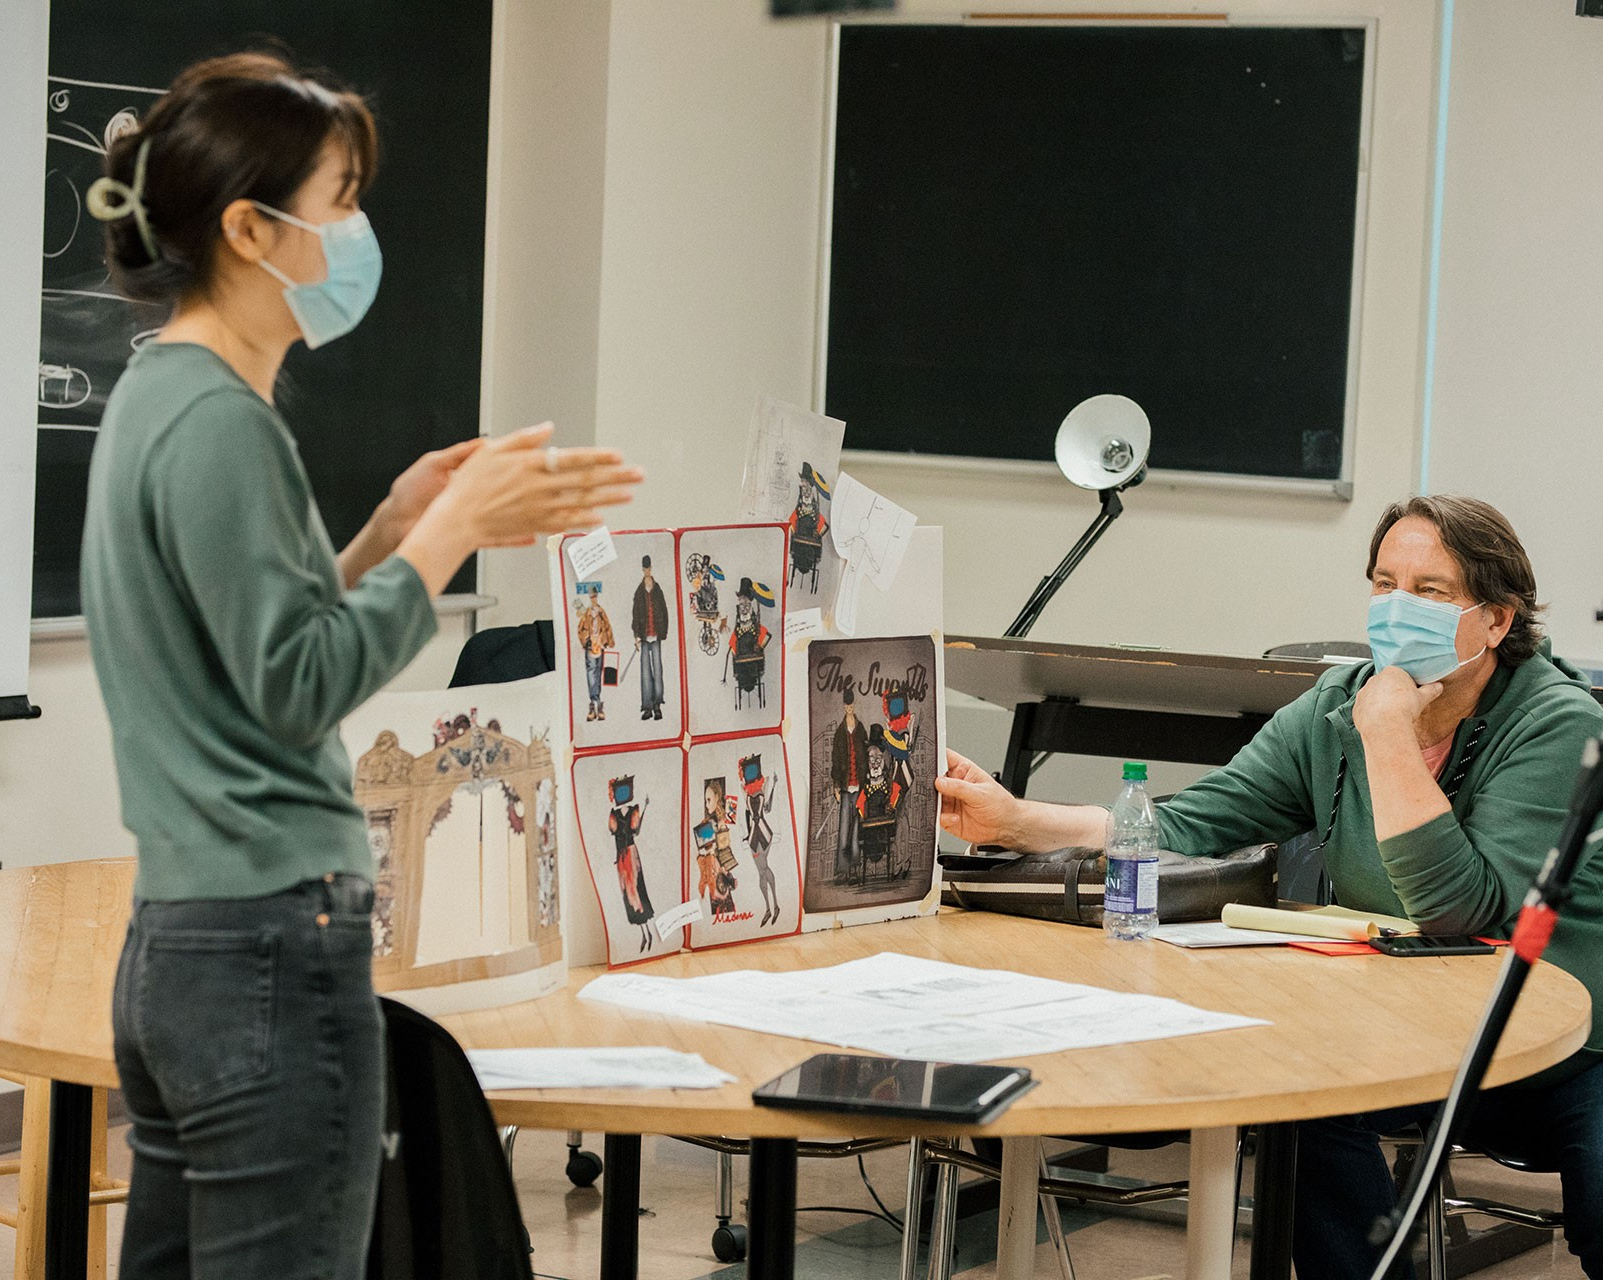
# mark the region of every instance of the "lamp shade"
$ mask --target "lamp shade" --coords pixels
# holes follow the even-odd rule
[[[1143,470],[1150,449],[1151,431],[1146,413],[1132,400],[1119,394],[1100,394],[1082,401],[1065,417],[1056,434],[1055,460],[1062,474],[1077,487],[1098,491],[1123,488]]]

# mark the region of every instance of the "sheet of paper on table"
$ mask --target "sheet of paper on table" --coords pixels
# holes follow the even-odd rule
[[[1230,926],[1220,921],[1202,921],[1198,922],[1157,925],[1150,935],[1155,939],[1185,948],[1201,948],[1270,945],[1286,945],[1307,939],[1305,935]]]
[[[698,1056],[661,1047],[641,1046],[635,1047],[523,1048],[466,1051],[482,1089],[591,1088],[669,1088],[708,1089],[732,1082],[735,1078]]]
[[[1166,998],[1128,994],[1000,970],[982,969],[887,953],[830,967],[788,972],[739,971],[685,980],[630,973],[599,976],[580,992],[582,998],[644,1011],[898,1056],[957,1062],[987,1061],[1259,1025],[1263,1020],[1201,1010]]]

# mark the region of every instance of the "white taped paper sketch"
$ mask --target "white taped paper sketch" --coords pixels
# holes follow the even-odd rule
[[[857,603],[863,577],[869,578],[883,592],[893,584],[917,521],[912,514],[843,472],[838,477],[831,537],[836,550],[846,563],[835,603],[835,627],[846,635],[855,634]]]
[[[834,480],[838,473],[845,423],[763,395],[754,409],[742,487],[741,520],[786,522],[790,531],[790,561],[786,569],[789,588],[809,598],[828,600],[838,578],[839,563],[828,536]]]
[[[684,945],[684,928],[660,923],[656,903],[680,904],[685,898],[682,848],[683,752],[677,747],[583,755],[573,763],[573,788],[581,842],[601,909],[610,965],[621,965],[676,952]]]
[[[559,624],[565,641],[566,666],[573,711],[571,733],[576,748],[677,740],[684,731],[680,654],[681,634],[675,583],[675,540],[671,530],[608,534],[613,557],[600,565],[580,557],[588,572],[575,573],[571,548],[595,535],[563,539],[560,563],[553,566],[553,587],[561,585]]]
[[[772,524],[684,529],[679,534],[679,590],[683,608],[697,634],[686,638],[685,663],[688,730],[697,736],[778,728],[783,716],[782,693],[784,651],[782,627],[786,604],[783,529]]]
[[[694,948],[795,933],[800,925],[801,894],[799,855],[795,836],[788,769],[782,741],[776,734],[757,737],[695,744],[689,753],[687,777],[690,809],[687,818],[691,863],[687,860],[687,885],[694,875],[693,900],[707,900],[709,910],[691,924],[690,941]]]

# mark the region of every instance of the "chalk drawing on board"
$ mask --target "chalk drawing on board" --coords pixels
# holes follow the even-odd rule
[[[106,152],[113,141],[137,128],[142,117],[165,90],[160,88],[72,79],[51,75],[47,82],[45,222],[42,245],[39,407],[60,420],[56,425],[97,426],[108,396],[133,351],[166,320],[166,307],[124,299],[111,285],[99,225],[83,216],[84,192],[103,172]]]
[[[85,371],[70,366],[41,363],[38,372],[39,381],[38,402],[39,407],[60,408],[76,408],[87,402],[93,391],[92,383]]]

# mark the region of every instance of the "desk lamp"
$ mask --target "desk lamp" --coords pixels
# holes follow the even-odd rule
[[[1015,620],[1004,633],[1005,638],[1020,638],[1027,634],[1053,596],[1123,509],[1119,494],[1144,480],[1151,433],[1147,415],[1133,400],[1118,394],[1101,394],[1082,401],[1065,417],[1056,434],[1055,457],[1059,470],[1075,486],[1100,492],[1101,510],[1054,571],[1044,577]]]

